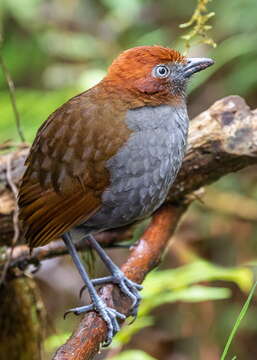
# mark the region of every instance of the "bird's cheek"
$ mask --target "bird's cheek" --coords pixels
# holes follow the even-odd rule
[[[154,94],[158,92],[162,89],[162,84],[155,79],[151,78],[143,78],[145,79],[140,79],[135,82],[135,87],[141,92],[147,94]]]

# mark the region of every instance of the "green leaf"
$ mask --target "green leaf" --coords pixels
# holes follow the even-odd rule
[[[227,268],[215,265],[200,259],[198,259],[191,263],[176,269],[172,269],[152,272],[147,278],[144,284],[143,296],[146,298],[154,295],[166,290],[176,290],[201,281],[207,281],[222,280],[234,282],[239,286],[241,290],[247,292],[251,287],[253,283],[253,275],[251,270],[245,267]]]
[[[128,350],[121,353],[120,354],[110,358],[110,360],[157,360],[143,351],[139,350]]]
[[[180,290],[168,293],[156,298],[155,305],[159,305],[170,302],[182,301],[185,302],[199,302],[213,300],[217,300],[229,298],[231,293],[229,289],[224,288],[212,287],[196,285],[197,286],[192,286],[183,290]]]
[[[241,311],[240,312],[238,317],[230,334],[224,349],[223,353],[221,357],[221,360],[225,360],[225,358],[228,352],[229,348],[236,333],[249,307],[251,301],[254,295],[255,290],[257,286],[257,281],[256,281],[250,292],[248,297]],[[232,360],[236,358],[234,356]]]

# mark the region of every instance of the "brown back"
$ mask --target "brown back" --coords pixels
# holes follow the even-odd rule
[[[104,97],[99,94],[99,88],[95,87],[88,91],[73,98],[55,111],[39,129],[26,163],[27,168],[21,184],[19,197],[20,217],[24,224],[24,235],[30,247],[41,246],[56,238],[72,227],[85,221],[101,207],[101,196],[109,183],[109,174],[105,166],[106,161],[113,156],[129,137],[130,131],[123,120],[126,111],[117,105],[109,106]]]

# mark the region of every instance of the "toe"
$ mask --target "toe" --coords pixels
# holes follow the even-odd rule
[[[106,323],[108,329],[106,338],[103,344],[104,347],[108,346],[112,341],[113,336],[120,330],[120,326],[117,319],[125,320],[126,316],[120,313],[114,309],[113,308],[105,307],[101,307],[98,311],[100,315]]]
[[[143,286],[140,284],[134,282],[127,278],[126,277],[127,282],[126,280],[128,286],[132,288],[134,288],[140,291],[141,290],[143,289]]]
[[[137,300],[137,298],[133,292],[126,286],[125,282],[121,282],[119,285],[122,292],[126,295],[132,300],[133,304],[132,306],[134,306]]]
[[[123,320],[127,319],[125,318],[127,317],[123,314],[119,312],[114,309],[111,309],[111,311],[116,315],[114,316],[120,319]]]
[[[94,309],[93,303],[89,305],[80,307],[72,308],[68,310],[64,313],[64,319],[66,318],[68,314],[73,313],[75,315],[79,315],[83,313],[90,312],[88,311],[93,311]]]

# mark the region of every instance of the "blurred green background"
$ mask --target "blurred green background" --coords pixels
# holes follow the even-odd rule
[[[226,177],[207,189],[202,203],[196,201],[186,215],[176,236],[176,240],[168,250],[160,271],[151,274],[145,284],[145,299],[142,305],[139,319],[119,335],[109,355],[105,352],[100,357],[111,356],[125,349],[137,349],[134,353],[124,353],[120,359],[201,360],[218,360],[228,334],[252,284],[257,262],[257,181],[256,166]],[[189,20],[196,5],[196,0],[98,0],[0,0],[1,53],[15,83],[17,103],[26,140],[31,143],[37,129],[50,113],[70,97],[89,88],[100,80],[114,57],[123,50],[134,46],[159,44],[185,50],[181,36],[186,33],[178,25]],[[210,22],[213,27],[210,34],[218,45],[216,50],[200,43],[191,47],[189,56],[212,56],[216,62],[213,67],[195,77],[189,89],[188,106],[191,118],[206,109],[216,100],[224,96],[236,94],[243,96],[251,108],[257,108],[257,0],[214,0],[208,4],[208,10],[217,13]],[[46,341],[46,360],[73,328],[73,320],[63,322],[62,313],[68,307],[77,304],[78,277],[71,266],[68,259],[48,261],[37,276],[44,300],[51,318]],[[255,299],[233,343],[231,357],[236,354],[238,359],[251,360],[257,357],[257,319]],[[6,83],[1,72],[0,79],[0,144],[9,139],[19,142]],[[112,251],[112,257],[120,260],[127,252]],[[52,275],[49,282],[49,271]]]

